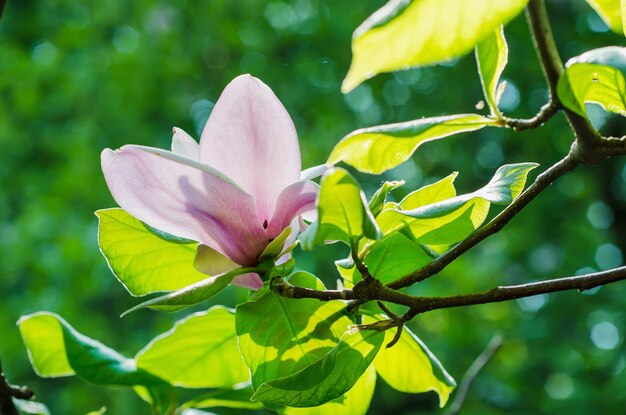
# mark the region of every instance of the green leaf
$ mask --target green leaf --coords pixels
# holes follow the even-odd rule
[[[34,401],[12,398],[12,401],[21,414],[22,413],[34,415],[50,415],[48,408],[42,403]]]
[[[255,400],[296,407],[308,407],[321,405],[346,393],[356,382],[366,370],[380,349],[384,338],[384,333],[372,330],[364,331],[348,331],[334,348],[320,359],[294,374],[262,384],[251,398]]]
[[[587,0],[587,3],[593,8],[612,31],[621,35],[626,35],[626,0]]]
[[[421,245],[402,232],[396,232],[387,236],[373,246],[368,252],[364,259],[364,262],[373,276],[385,284],[390,282],[420,268],[433,260],[433,257],[426,252]]]
[[[381,349],[374,361],[374,365],[378,374],[393,388],[399,391],[407,393],[420,393],[434,390],[439,396],[440,406],[443,407],[446,403],[452,390],[456,387],[456,383],[433,354],[412,331],[404,327],[400,339],[393,347]],[[389,342],[393,339],[395,332],[387,329],[385,343]],[[365,323],[372,323],[381,319],[365,316]]]
[[[347,93],[364,81],[379,73],[394,71],[411,67],[429,65],[461,56],[472,50],[476,44],[487,36],[501,24],[505,24],[518,14],[529,0],[448,0],[444,5],[438,0],[391,0],[359,26],[353,34],[352,45],[353,58],[349,71],[342,85],[342,92]]]
[[[215,276],[207,278],[177,291],[166,294],[143,302],[124,312],[122,317],[130,313],[143,308],[150,308],[157,311],[174,312],[205,301],[217,294],[229,285],[235,277],[246,273],[255,272],[255,268],[237,268],[237,269]]]
[[[375,174],[379,174],[399,165],[410,158],[421,144],[456,134],[478,130],[490,125],[495,126],[497,121],[475,114],[456,115],[421,119],[407,122],[377,126],[354,131],[342,139],[331,152],[328,162],[334,164],[343,161],[360,171]]]
[[[265,292],[245,303],[237,306],[236,315],[236,327],[240,351],[252,374],[252,384],[255,389],[265,382],[290,375],[310,365],[334,348],[343,334],[352,323],[345,313],[345,305],[339,302],[323,302],[313,299],[291,299],[282,297],[267,289]],[[288,280],[292,285],[316,289],[325,289],[322,283],[314,276],[305,272],[296,272]]]
[[[262,409],[263,407],[262,403],[249,401],[253,393],[252,387],[249,384],[244,387],[238,389],[226,390],[215,390],[207,393],[191,401],[189,401],[182,405],[181,408],[202,408],[200,409],[217,407],[239,409],[246,409],[255,410]]]
[[[165,381],[137,367],[134,359],[127,358],[110,348],[77,332],[64,320],[56,314],[45,312],[41,312],[21,317],[18,323],[19,329],[29,354],[32,365],[38,375],[44,377],[68,376],[75,374],[87,381],[102,385],[120,385],[169,386]]]
[[[385,181],[377,191],[373,195],[369,202],[369,208],[371,212],[374,216],[378,215],[382,210],[387,198],[388,193],[393,190],[404,185],[406,181],[402,180],[400,181]]]
[[[485,98],[491,112],[491,116],[501,120],[502,115],[498,107],[501,92],[504,90],[499,87],[500,78],[508,60],[508,48],[502,25],[476,45],[475,51],[479,74]]]
[[[318,218],[315,227],[307,231],[309,236],[304,236],[303,245],[310,246],[312,238],[317,245],[327,241],[342,241],[350,246],[362,236],[372,239],[380,239],[380,231],[369,209],[363,192],[354,178],[344,169],[337,168],[323,178],[318,199]]]
[[[158,376],[173,385],[188,388],[231,388],[249,379],[249,372],[238,350],[235,328],[235,315],[232,311],[220,306],[215,306],[207,311],[195,313],[177,322],[171,330],[155,338],[141,351],[135,357],[138,367]]]
[[[287,227],[275,238],[268,244],[259,257],[259,261],[261,262],[278,258],[282,252],[285,242],[292,232],[292,227]]]
[[[577,57],[570,59],[566,64],[566,70],[559,80],[557,87],[558,96],[564,106],[586,118],[585,103],[598,104],[607,111],[624,116],[626,116],[626,83],[624,75],[626,71],[626,48],[612,46],[589,51]]]
[[[408,227],[414,240],[420,244],[429,245],[449,245],[463,240],[483,223],[487,216],[491,203],[505,205],[510,204],[523,190],[529,171],[537,167],[537,163],[519,163],[500,167],[487,185],[477,191],[409,209],[403,206],[404,201],[398,206],[394,206],[383,210],[379,216],[379,222],[385,222],[380,226],[387,232],[391,232]],[[398,217],[403,214],[406,218]],[[410,200],[417,200],[415,196]]]
[[[152,293],[177,290],[208,277],[196,270],[193,265],[198,243],[187,243],[175,242],[170,238],[164,238],[164,232],[161,237],[150,230],[141,222],[119,208],[100,210],[96,212],[99,222],[98,242],[102,253],[106,259],[111,270],[116,277],[133,296],[141,296]]]
[[[85,415],[102,415],[106,413],[107,412],[107,408],[104,406],[98,409],[99,410],[92,411]]]
[[[405,226],[406,217],[397,214],[398,209],[407,210],[416,209],[416,208],[455,197],[457,194],[454,185],[454,181],[458,175],[458,172],[454,172],[443,179],[414,191],[410,193],[399,203],[387,203],[379,215],[377,215],[376,220],[383,234],[386,235]]]
[[[365,372],[348,392],[343,395],[320,406],[305,408],[300,408],[286,407],[282,412],[283,415],[322,415],[335,414],[366,415],[374,392],[376,380],[376,371],[373,365],[370,365]]]

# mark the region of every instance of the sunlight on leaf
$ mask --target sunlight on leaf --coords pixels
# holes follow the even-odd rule
[[[355,179],[345,169],[335,168],[331,173],[323,178],[318,199],[318,220],[304,232],[301,238],[304,247],[308,249],[312,248],[312,244],[321,244],[325,242],[341,241],[350,245],[362,236],[372,239],[380,239],[380,231],[368,206],[363,192]]]
[[[626,83],[625,79],[626,67],[626,48],[612,46],[589,51],[577,57],[570,59],[566,64],[566,70],[559,80],[557,88],[557,93],[563,105],[582,116],[587,117],[585,103],[598,104],[607,111],[624,116],[626,116]]]
[[[220,306],[216,306],[206,311],[195,313],[177,322],[171,330],[153,339],[136,357],[138,367],[156,375],[175,386],[190,388],[231,388],[249,379],[249,372],[237,348],[234,312]]]
[[[228,286],[235,277],[256,271],[252,268],[237,268],[237,269],[218,275],[203,280],[179,290],[146,301],[139,304],[124,312],[121,317],[143,308],[150,308],[157,311],[174,312],[205,301],[217,294]]]
[[[476,45],[475,51],[481,83],[483,89],[484,95],[493,117],[501,119],[502,115],[498,107],[500,78],[508,60],[508,46],[505,39],[503,26],[501,26]]]
[[[352,387],[369,366],[381,347],[385,333],[372,330],[365,331],[348,331],[334,348],[320,359],[298,372],[288,376],[264,383],[257,390],[251,399],[255,400],[296,407],[309,407],[323,404],[342,395],[352,388]]]
[[[342,92],[347,93],[364,81],[380,73],[405,69],[416,66],[430,65],[461,56],[471,51],[474,46],[499,26],[508,22],[522,10],[529,0],[391,0],[362,23],[354,32],[352,42],[353,59],[348,73],[342,85]]]
[[[134,359],[127,358],[110,348],[77,332],[64,320],[56,314],[45,312],[40,312],[22,317],[18,322],[19,329],[29,354],[33,367],[40,376],[47,377],[67,376],[75,374],[90,382],[102,385],[123,385],[168,386],[167,382],[137,367]]]
[[[343,414],[356,415],[366,415],[374,392],[376,381],[376,371],[373,365],[370,365],[365,372],[349,391],[340,397],[330,401],[320,406],[307,408],[300,408],[286,407],[282,413],[285,415],[327,415],[332,414],[339,415]]]
[[[159,237],[141,222],[119,208],[98,210],[96,214],[99,220],[98,242],[102,253],[106,259],[112,272],[130,293],[135,296],[141,296],[156,292],[173,291],[207,278],[207,275],[200,273],[193,266],[196,253],[197,243],[181,243]]]
[[[393,388],[399,391],[407,393],[420,393],[433,391],[438,394],[441,408],[445,405],[452,390],[456,387],[456,383],[433,354],[412,331],[405,327],[399,341],[392,348],[382,348],[374,360],[374,365],[378,374]],[[393,339],[395,332],[388,329],[385,333],[385,344]],[[365,323],[372,323],[382,318],[365,317]]]
[[[614,32],[621,35],[626,35],[626,0],[586,0],[589,5],[594,9],[610,29]]]
[[[397,166],[410,158],[420,145],[427,142],[466,132],[475,131],[488,126],[497,126],[496,121],[476,114],[463,114],[457,115],[421,119],[407,122],[384,125],[357,130],[344,137],[335,147],[330,154],[328,162],[334,164],[342,161],[363,172],[374,174],[379,174]]]
[[[236,327],[240,351],[252,374],[252,384],[255,389],[265,382],[290,375],[315,362],[335,347],[343,334],[353,322],[345,314],[345,304],[338,302],[323,302],[313,299],[291,299],[282,297],[267,289],[245,303],[238,305],[236,313]],[[298,286],[316,289],[326,289],[321,281],[311,274],[304,272],[297,272],[288,279],[289,283]]]

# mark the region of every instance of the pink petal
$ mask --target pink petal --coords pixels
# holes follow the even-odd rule
[[[257,256],[267,244],[267,238],[259,220],[252,197],[243,191],[218,172],[193,160],[163,150],[138,146],[125,146],[116,151],[105,149],[102,153],[102,167],[107,184],[116,202],[131,215],[153,227],[178,236],[195,240],[219,251],[240,265],[255,265]]]
[[[234,79],[225,89],[213,109],[204,129],[200,143],[200,160],[222,172],[232,179],[255,199],[261,222],[270,218],[282,189],[299,180],[301,166],[300,153],[296,130],[288,113],[269,87],[259,80],[249,75],[243,75]]]
[[[199,160],[199,146],[197,142],[188,134],[183,130],[174,126],[173,131],[173,135],[172,142],[171,146],[172,152],[195,160]]]
[[[271,219],[268,223],[267,235],[271,238],[275,237],[292,222],[292,220],[301,214],[309,211],[315,208],[315,203],[318,191],[318,185],[310,181],[301,181],[293,184],[285,188],[280,194],[277,205]]]
[[[257,273],[248,273],[235,277],[231,284],[254,290],[258,290],[263,284],[263,282]]]

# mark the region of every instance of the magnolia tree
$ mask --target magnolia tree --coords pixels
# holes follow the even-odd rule
[[[341,88],[346,93],[376,74],[444,62],[474,50],[488,114],[457,114],[356,130],[338,142],[324,165],[301,171],[300,151],[293,120],[269,87],[250,75],[241,75],[227,85],[212,111],[199,141],[175,127],[170,150],[133,145],[101,152],[102,168],[108,187],[120,207],[100,210],[98,244],[112,272],[133,297],[152,295],[125,313],[146,309],[171,312],[204,302],[231,284],[250,290],[249,300],[232,309],[218,305],[182,318],[168,331],[149,341],[134,357],[125,356],[78,332],[60,316],[45,311],[21,317],[18,325],[35,371],[42,377],[77,376],[93,384],[130,387],[158,414],[200,413],[205,408],[271,409],[283,414],[366,414],[378,375],[393,388],[406,393],[436,392],[443,408],[457,384],[427,347],[405,324],[416,316],[437,309],[511,300],[561,290],[583,290],[626,279],[626,266],[597,273],[496,288],[483,292],[440,297],[411,296],[402,290],[435,276],[484,239],[502,230],[511,219],[560,177],[582,164],[595,164],[611,156],[626,155],[626,138],[602,137],[589,122],[585,106],[591,102],[610,112],[626,117],[626,48],[609,46],[587,52],[563,64],[555,45],[543,0],[450,0],[443,5],[435,0],[393,0],[370,16],[352,35],[353,61]],[[528,187],[528,175],[539,166],[532,162],[502,165],[485,185],[474,192],[458,195],[454,185],[456,173],[411,192],[398,203],[387,199],[404,181],[384,182],[369,200],[342,162],[362,172],[379,175],[407,160],[422,144],[485,128],[536,129],[562,111],[571,125],[571,148],[559,161],[542,171]],[[503,114],[498,104],[506,85],[499,79],[508,59],[505,24],[524,11],[549,92],[549,100],[532,119],[514,119]],[[341,277],[336,287],[326,287],[318,277],[299,267],[290,254],[295,249],[313,250],[329,242],[348,245],[351,254],[334,262]],[[614,32],[624,35],[626,27],[625,1],[587,1]],[[13,388],[13,405],[32,412],[27,393]],[[189,401],[178,399],[181,389],[208,389]],[[457,412],[468,385],[464,385],[450,411]],[[492,206],[500,212],[485,223]],[[403,313],[393,313],[388,305],[402,306]]]

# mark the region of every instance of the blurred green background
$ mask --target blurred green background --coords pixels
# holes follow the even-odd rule
[[[115,206],[100,172],[99,151],[131,143],[168,148],[173,125],[198,136],[215,101],[226,84],[239,73],[251,73],[270,85],[292,115],[299,133],[305,168],[324,162],[334,144],[347,133],[360,127],[438,115],[473,111],[482,94],[472,54],[444,65],[379,76],[344,97],[338,89],[350,63],[350,33],[383,1],[193,1],[189,0],[147,1],[10,0],[0,23],[0,357],[11,381],[29,385],[54,414],[81,414],[107,405],[111,414],[149,413],[137,397],[127,390],[98,388],[76,379],[38,379],[31,369],[14,322],[22,315],[40,310],[56,311],[81,331],[130,356],[183,315],[141,311],[119,320],[120,313],[137,303],[112,276],[97,248],[95,209]],[[463,414],[622,413],[626,404],[625,335],[626,284],[619,283],[586,293],[557,293],[506,303],[438,311],[418,317],[410,324],[458,381],[495,332],[503,333],[504,346],[476,380],[465,403]],[[596,166],[579,168],[552,186],[506,228],[426,283],[411,290],[421,294],[452,294],[620,266],[626,245],[626,164],[617,158]],[[516,134],[508,130],[488,129],[424,145],[410,161],[381,177],[358,175],[368,195],[385,179],[409,179],[396,196],[459,170],[458,190],[471,191],[485,183],[500,164],[533,160],[547,167],[566,153],[572,137],[562,114],[540,129]],[[545,102],[546,91],[523,16],[519,16],[506,27],[511,59],[504,76],[509,83],[501,108],[510,116],[529,117]],[[559,50],[566,59],[594,47],[624,43],[624,38],[611,33],[584,1],[548,1]],[[403,395],[379,381],[370,413],[418,414],[438,412],[436,394]],[[347,253],[341,246],[330,246],[311,253],[297,252],[298,264],[331,283],[338,277],[332,262]],[[593,121],[607,135],[624,135],[625,121],[592,108]],[[217,301],[233,305],[247,296],[243,289],[230,287]]]

